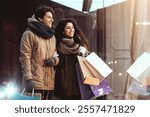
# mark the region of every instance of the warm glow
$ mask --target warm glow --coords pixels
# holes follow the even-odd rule
[[[150,25],[150,22],[136,22],[136,25]]]

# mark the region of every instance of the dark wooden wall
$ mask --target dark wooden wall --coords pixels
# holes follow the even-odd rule
[[[97,41],[96,39],[97,45],[97,52],[102,59],[105,60],[106,58],[106,18],[105,13],[106,15],[105,10],[106,9],[98,9],[97,12],[97,24],[96,22],[97,28]]]
[[[41,4],[45,4],[49,1],[47,0],[6,0],[2,2],[1,1],[0,8],[0,83],[4,81],[14,81],[18,83],[18,85],[21,85],[21,71],[19,61],[19,44],[21,36],[27,25],[27,18],[32,15],[36,7]]]

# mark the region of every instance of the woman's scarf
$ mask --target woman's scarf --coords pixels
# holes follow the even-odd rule
[[[75,43],[73,38],[70,39],[66,38],[62,38],[64,39],[60,39],[63,40],[59,43],[58,50],[63,54],[76,54],[80,51],[79,50],[80,45],[76,43]]]

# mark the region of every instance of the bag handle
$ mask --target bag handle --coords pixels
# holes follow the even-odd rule
[[[25,87],[21,93],[23,96],[25,93],[26,89]],[[34,95],[34,87],[32,90],[32,98]]]

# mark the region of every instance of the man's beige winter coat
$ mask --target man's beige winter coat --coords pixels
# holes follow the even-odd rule
[[[26,30],[23,34],[20,45],[20,60],[22,68],[23,76],[25,80],[33,79],[34,87],[35,89],[44,90],[54,90],[54,85],[55,71],[53,67],[46,67],[44,64],[44,60],[54,57],[56,57],[56,65],[57,65],[59,61],[56,50],[56,39],[54,36],[49,39],[43,39],[42,37],[38,36],[32,32],[28,30]]]

